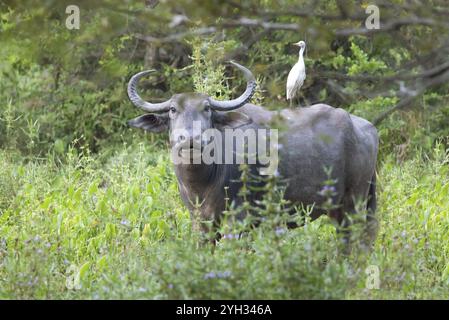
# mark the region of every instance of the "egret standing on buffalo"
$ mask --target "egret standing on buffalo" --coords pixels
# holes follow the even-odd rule
[[[306,45],[304,41],[300,41],[292,45],[300,47],[299,54],[299,58],[297,63],[293,67],[289,73],[287,80],[286,88],[286,92],[287,100],[290,100],[290,106],[292,106],[292,100],[297,97],[299,91],[303,84],[306,77],[304,60],[303,55]]]

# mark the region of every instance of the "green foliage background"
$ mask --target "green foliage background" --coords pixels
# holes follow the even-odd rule
[[[288,72],[297,59],[296,49],[289,44],[305,38],[309,47],[306,54],[307,80],[301,92],[304,103],[325,102],[371,120],[398,102],[398,83],[369,80],[333,80],[343,88],[336,91],[326,75],[337,73],[348,76],[394,76],[398,71],[422,72],[423,66],[411,63],[447,40],[448,30],[422,26],[399,29],[405,42],[397,41],[394,31],[367,37],[356,35],[337,37],[332,32],[336,27],[357,25],[346,22],[324,21],[315,17],[298,18],[281,13],[274,21],[278,23],[299,22],[304,28],[297,31],[267,30],[238,26],[200,35],[194,32],[242,14],[258,18],[263,10],[280,13],[290,7],[305,11],[311,4],[305,1],[249,1],[239,5],[223,1],[162,1],[154,8],[145,8],[145,1],[111,1],[76,1],[81,10],[81,29],[69,31],[65,26],[65,7],[73,1],[0,1],[0,298],[102,298],[186,298],[209,299],[239,298],[288,299],[337,298],[447,298],[449,279],[449,254],[447,231],[449,221],[448,136],[448,85],[444,84],[428,90],[405,109],[394,113],[380,124],[381,148],[378,173],[380,233],[373,253],[360,253],[344,258],[338,254],[338,241],[333,227],[326,217],[295,230],[276,232],[268,222],[239,241],[223,241],[211,255],[211,248],[198,245],[199,234],[192,233],[189,215],[179,198],[164,136],[151,135],[129,129],[125,122],[139,113],[126,98],[126,84],[131,75],[145,68],[157,69],[157,74],[142,82],[141,94],[153,100],[166,99],[176,92],[199,91],[221,98],[228,98],[243,90],[243,79],[224,63],[232,58],[249,67],[257,77],[259,86],[254,102],[275,110],[286,107],[284,88]],[[367,290],[365,268],[370,265],[379,266],[381,283],[380,290]],[[319,1],[313,9],[318,14],[338,14],[339,1]],[[187,15],[190,21],[168,28],[176,15]],[[348,10],[363,9],[366,3],[347,4]],[[394,14],[380,5],[383,18]],[[181,39],[170,40],[169,36],[189,33]],[[430,55],[429,61],[439,62],[439,56]],[[154,37],[149,43],[143,37]]]

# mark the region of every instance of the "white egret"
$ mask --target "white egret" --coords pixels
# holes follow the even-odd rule
[[[300,47],[299,54],[299,58],[297,63],[293,67],[289,73],[287,80],[286,88],[286,92],[287,100],[290,100],[290,106],[292,106],[292,101],[297,95],[299,91],[303,84],[306,77],[305,66],[303,55],[306,45],[305,41],[300,41],[292,45]]]

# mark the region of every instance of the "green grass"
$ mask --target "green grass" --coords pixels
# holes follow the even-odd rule
[[[94,156],[88,154],[78,155],[72,148],[63,156],[49,154],[46,158],[25,161],[10,151],[0,151],[1,174],[0,179],[0,299],[61,299],[72,298],[105,299],[117,298],[182,299],[256,299],[296,299],[393,298],[398,299],[447,298],[449,291],[449,174],[447,154],[438,147],[428,158],[417,158],[400,163],[387,156],[379,166],[379,208],[380,232],[373,252],[368,254],[357,251],[347,258],[338,254],[337,236],[327,216],[288,232],[275,232],[269,224],[264,224],[242,239],[222,241],[212,254],[210,246],[199,246],[199,235],[191,230],[190,216],[180,200],[167,149],[159,144],[135,142]],[[378,266],[380,273],[380,289],[367,289],[365,269],[371,265]]]

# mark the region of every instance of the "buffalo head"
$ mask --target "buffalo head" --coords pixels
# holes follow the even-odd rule
[[[221,129],[226,127],[235,128],[251,121],[249,117],[242,113],[233,111],[245,105],[251,98],[255,91],[256,84],[255,79],[250,70],[234,62],[230,62],[236,67],[242,71],[247,81],[247,86],[245,92],[239,97],[235,99],[227,101],[218,101],[202,93],[189,93],[175,94],[167,101],[160,103],[151,103],[144,100],[138,95],[136,87],[140,78],[154,71],[150,70],[138,73],[131,78],[128,85],[128,96],[134,105],[147,112],[147,113],[128,122],[131,126],[143,129],[147,131],[158,133],[168,130],[170,133],[170,143],[173,148],[189,145],[193,148],[199,147],[206,141],[202,141],[201,133],[208,129],[214,128]],[[194,122],[201,125],[197,133],[193,127]]]

